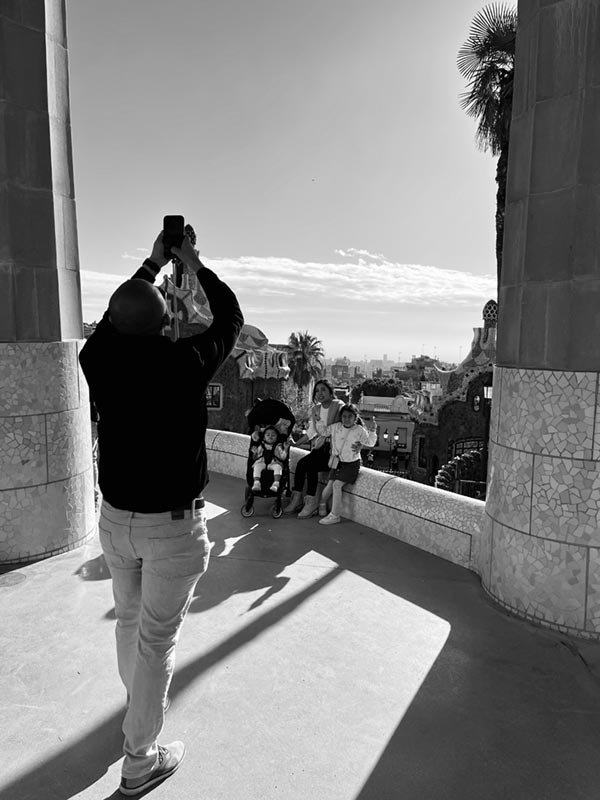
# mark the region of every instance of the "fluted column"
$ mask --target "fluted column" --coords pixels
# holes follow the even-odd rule
[[[70,132],[67,55],[64,0],[0,3],[0,270],[0,515],[0,563],[17,563],[33,560],[76,547],[93,532],[94,524],[88,391],[79,371],[77,356],[83,337]]]
[[[599,397],[600,351],[600,9],[597,0],[520,0],[513,117],[511,129],[502,282],[499,294],[498,354],[492,411],[489,489],[486,507],[489,525],[481,556],[482,581],[487,591],[510,611],[544,625],[579,636],[600,639],[600,426]]]

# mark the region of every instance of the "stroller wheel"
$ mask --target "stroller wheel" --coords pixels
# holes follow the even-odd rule
[[[280,504],[274,504],[271,510],[271,514],[273,518],[277,519],[281,517],[283,512],[283,510]]]
[[[252,504],[249,508],[245,505],[244,504],[241,508],[241,515],[244,517],[251,517],[254,513],[254,507]]]

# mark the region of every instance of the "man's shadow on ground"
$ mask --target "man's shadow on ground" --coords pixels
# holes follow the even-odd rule
[[[264,593],[249,605],[248,611],[258,608],[287,585],[290,578],[281,575],[287,566],[294,563],[313,548],[313,544],[303,537],[284,535],[279,529],[278,520],[271,517],[268,504],[256,502],[259,509],[257,515],[246,519],[236,516],[235,512],[228,512],[209,523],[209,536],[212,546],[207,572],[199,579],[190,611],[198,613],[214,608],[234,595],[254,592],[264,588]],[[80,566],[74,573],[84,581],[109,580],[110,574],[104,557],[101,553]],[[314,520],[298,521],[299,532],[314,532]],[[114,608],[106,614],[106,618],[115,619]]]
[[[198,613],[214,608],[235,595],[254,593],[262,588],[264,592],[249,605],[248,611],[258,608],[287,585],[290,579],[281,574],[289,564],[293,563],[307,551],[305,545],[291,537],[282,537],[277,530],[277,521],[267,516],[259,516],[237,522],[229,520],[227,526],[215,524],[209,531],[212,547],[208,569],[197,584],[189,612]]]
[[[209,523],[209,535],[212,545],[209,567],[198,583],[190,612],[197,613],[211,609],[235,595],[265,591],[248,606],[248,611],[256,609],[285,587],[290,579],[280,573],[312,550],[327,551],[332,538],[332,532],[315,527],[316,519],[297,522],[299,535],[284,534],[266,506],[258,509],[255,516],[245,519],[233,512],[227,512]],[[38,800],[40,786],[46,787],[46,800],[66,800],[99,780],[106,772],[108,766],[122,758],[122,722],[125,711],[123,707],[95,729],[6,788],[7,794],[15,800]],[[335,566],[307,587],[265,612],[212,651],[202,656],[175,672],[170,691],[172,699],[187,688],[198,676],[286,616],[340,573],[340,568]],[[82,580],[94,581],[111,579],[104,557],[101,553],[80,566],[74,573]],[[118,789],[104,800],[111,800],[122,797]],[[114,609],[110,609],[104,617],[114,619]],[[332,561],[337,553],[329,552]]]
[[[101,779],[109,766],[122,758],[123,736],[121,726],[125,711],[123,707],[77,741],[64,747],[48,759],[39,763],[27,773],[19,775],[8,784],[0,787],[0,796],[14,800],[38,800],[42,795],[45,800],[68,800]],[[252,621],[213,648],[175,671],[169,694],[173,701],[194,683],[198,677],[235,652],[292,613],[310,597],[318,592],[338,576],[339,570],[333,568],[320,576],[319,579]],[[103,800],[114,800],[123,796],[117,789]]]
[[[91,581],[106,580],[111,578],[110,573],[103,553],[100,553],[98,556],[85,562],[75,572],[82,580]]]

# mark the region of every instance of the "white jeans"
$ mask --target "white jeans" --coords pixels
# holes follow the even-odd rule
[[[118,669],[129,698],[129,705],[123,724],[125,758],[121,774],[126,778],[138,778],[154,769],[158,762],[157,739],[164,724],[164,708],[174,668],[174,652],[181,626],[190,604],[197,581],[207,568],[211,546],[208,539],[204,507],[186,511],[186,518],[173,520],[170,513],[145,514],[120,510],[103,501],[99,523],[100,540],[112,579],[116,618],[116,638]]]

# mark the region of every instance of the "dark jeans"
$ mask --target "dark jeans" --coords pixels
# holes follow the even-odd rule
[[[318,483],[318,473],[322,471],[329,471],[328,463],[330,455],[330,447],[329,443],[325,443],[322,447],[313,450],[297,462],[293,488],[294,491],[302,491],[306,479],[307,486],[305,494],[315,496]]]

